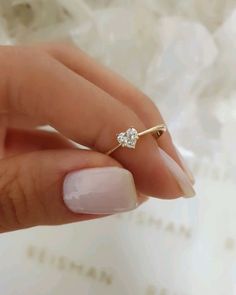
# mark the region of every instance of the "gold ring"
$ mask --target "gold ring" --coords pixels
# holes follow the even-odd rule
[[[163,124],[159,124],[161,125],[158,125],[138,133],[138,131],[134,128],[132,127],[128,129],[124,132],[119,133],[117,136],[117,138],[118,144],[107,152],[106,151],[106,155],[110,155],[113,152],[120,147],[125,147],[134,149],[136,145],[137,141],[141,136],[151,133],[157,138],[159,138],[166,130],[167,129],[165,125]]]

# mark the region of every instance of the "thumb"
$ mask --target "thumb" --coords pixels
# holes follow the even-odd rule
[[[46,225],[58,224],[91,219],[133,209],[138,206],[138,199],[132,175],[129,171],[124,169],[113,159],[97,152],[81,150],[46,150],[2,159],[0,162],[0,232],[4,232],[39,225]]]

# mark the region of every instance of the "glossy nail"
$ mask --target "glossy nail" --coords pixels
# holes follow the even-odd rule
[[[110,214],[132,210],[138,206],[137,194],[132,174],[128,170],[117,167],[103,167],[101,168],[89,168],[69,173],[65,178],[63,186],[64,200],[67,207],[72,211],[77,213],[100,214]]]
[[[189,179],[183,171],[181,167],[163,150],[160,148],[159,147],[160,154],[167,167],[174,177],[180,188],[183,193],[183,195],[182,196],[186,198],[195,196],[195,192]]]
[[[192,173],[181,154],[175,146],[176,150],[176,152],[178,156],[181,163],[182,167],[184,171],[188,177],[191,183],[194,184],[195,182],[195,181],[194,177]]]

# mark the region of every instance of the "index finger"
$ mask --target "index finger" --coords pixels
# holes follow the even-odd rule
[[[64,64],[77,73],[90,81],[117,99],[131,108],[139,117],[147,128],[149,128],[159,122],[165,122],[160,112],[154,103],[145,94],[119,75],[108,68],[100,64],[81,50],[75,47],[64,44],[46,44],[42,46],[44,48]],[[191,172],[188,168],[174,144],[171,136],[168,130],[158,141],[158,145],[180,165],[187,175],[192,183],[194,183],[194,178]]]

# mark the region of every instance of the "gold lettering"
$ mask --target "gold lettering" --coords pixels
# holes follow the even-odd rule
[[[97,275],[96,269],[94,267],[90,267],[87,272],[86,275],[91,278],[96,279]]]
[[[162,225],[162,221],[159,217],[159,219],[157,219],[151,216],[148,218],[148,223],[151,227],[153,225],[158,229],[160,229]]]
[[[35,247],[31,245],[27,248],[27,256],[31,258],[35,255]]]
[[[191,236],[191,232],[190,228],[188,228],[183,225],[181,225],[179,229],[180,234],[182,234],[186,236],[188,238],[192,237]]]
[[[78,264],[72,261],[71,260],[69,267],[70,265],[70,269],[73,270],[74,270],[79,274],[81,274],[83,272],[84,268],[85,267],[81,264]]]
[[[64,256],[57,256],[49,254],[46,249],[41,249],[31,245],[29,245],[26,250],[26,253],[29,258],[33,258],[38,262],[42,263],[46,263],[50,265],[54,265],[54,267],[56,267],[61,270],[72,271],[76,271],[76,273],[80,275],[84,275],[93,279],[99,279],[99,281],[107,285],[108,285],[112,284],[113,280],[113,278],[111,274],[110,274],[106,271],[102,269],[98,271],[95,267],[89,266],[91,267],[87,267],[82,264],[77,263]]]
[[[57,265],[59,269],[65,269],[66,267],[66,260],[67,260],[64,256],[60,256],[58,259],[58,264]]]
[[[112,281],[113,279],[110,273],[109,275],[106,271],[102,270],[100,274],[100,281],[101,281],[107,284],[108,285],[112,284]]]

